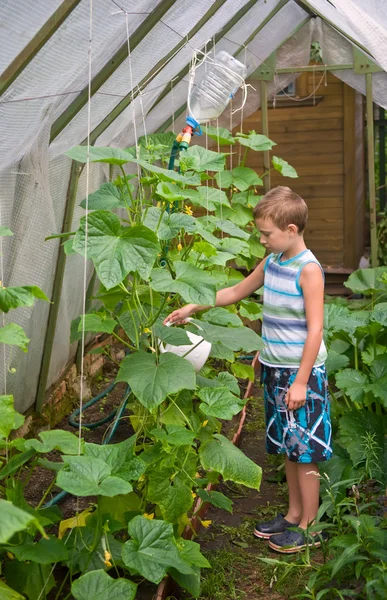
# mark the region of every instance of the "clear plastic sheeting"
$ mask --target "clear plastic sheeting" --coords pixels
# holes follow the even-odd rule
[[[387,3],[383,0],[239,0],[178,0],[170,3],[166,0],[118,0],[80,0],[35,56],[27,64],[0,98],[0,185],[1,223],[15,232],[14,238],[3,238],[4,285],[37,284],[51,297],[60,240],[44,241],[46,236],[62,230],[72,161],[63,155],[71,147],[84,141],[88,132],[88,105],[83,101],[51,144],[52,126],[88,86],[89,23],[91,2],[93,16],[91,58],[92,79],[100,74],[119,49],[125,49],[129,38],[135,35],[138,43],[110,76],[101,77],[91,101],[91,130],[101,124],[124,98],[133,99],[98,138],[97,145],[130,146],[143,134],[171,128],[177,130],[184,125],[190,64],[194,50],[226,51],[248,66],[248,77],[275,52],[277,68],[308,66],[311,42],[320,41],[325,64],[352,64],[354,44],[383,68],[387,70]],[[18,410],[25,411],[34,404],[41,364],[50,305],[39,300],[34,307],[13,311],[5,320],[20,323],[31,340],[28,354],[14,348],[6,350],[6,370],[0,367],[0,392],[14,393]],[[57,10],[65,7],[64,0],[3,0],[0,4],[0,30],[2,45],[0,68],[4,71],[23,51],[28,59],[28,45]],[[70,345],[70,323],[82,310],[84,258],[71,254],[67,258],[47,387],[56,381],[75,354],[76,345]],[[376,103],[387,108],[387,74],[383,72],[373,74],[373,95]],[[260,107],[259,82],[253,76],[243,111],[244,119]],[[365,93],[365,77],[344,69],[334,73],[359,92]],[[297,77],[297,72],[284,75],[276,74],[267,87],[269,98]],[[92,165],[90,169],[90,193],[109,177],[106,166]],[[72,228],[76,229],[83,211],[78,205],[85,195],[87,173],[85,169],[80,178]],[[236,127],[242,120],[242,110],[232,114],[229,106],[219,119],[219,126]],[[148,31],[145,24],[156,10],[161,12]],[[242,94],[238,92],[232,104],[233,110],[241,106]],[[195,139],[195,143],[206,143],[205,136]],[[91,278],[91,264],[87,265],[87,279]],[[0,362],[2,366],[4,348],[0,348]]]

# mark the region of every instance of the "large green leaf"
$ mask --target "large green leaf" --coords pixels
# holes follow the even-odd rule
[[[258,185],[264,185],[262,180],[253,169],[246,167],[235,167],[232,171],[232,181],[234,186],[242,192],[247,190],[250,187]]]
[[[183,175],[177,172],[172,170],[164,169],[155,165],[152,165],[142,160],[135,161],[143,168],[148,171],[157,175],[160,181],[167,181],[178,182],[182,183],[186,185],[196,186],[200,185],[201,180],[199,174],[189,175]]]
[[[154,326],[154,333],[162,342],[177,346],[184,345],[191,345],[191,342],[187,334],[183,329],[174,327],[167,327],[159,323]]]
[[[54,450],[59,450],[65,454],[77,455],[80,449],[82,453],[84,449],[84,440],[79,441],[79,437],[69,431],[56,429],[49,431],[43,431],[38,434],[41,439],[41,441],[34,439],[27,440],[25,445],[26,449],[32,448],[41,453],[47,453]]]
[[[255,302],[246,300],[242,300],[240,306],[239,312],[241,316],[246,318],[252,321],[259,319],[262,315],[262,305]]]
[[[4,226],[0,226],[0,237],[9,237],[14,235],[14,234],[8,227]]]
[[[202,466],[206,470],[210,469],[221,474],[225,480],[229,480],[259,490],[262,476],[262,469],[246,456],[231,442],[226,438],[219,434],[215,434],[213,439],[203,443],[199,451],[199,454]]]
[[[115,476],[111,476],[112,469],[109,465],[100,459],[88,456],[65,456],[68,469],[62,469],[57,476],[57,484],[64,490],[76,496],[88,496],[99,495],[112,497],[121,494],[126,494],[132,491],[132,486],[127,482],[120,478]]]
[[[347,367],[349,363],[349,359],[346,355],[337,353],[335,350],[329,349],[328,352],[328,356],[326,362],[326,368],[328,376],[333,374]]]
[[[358,327],[366,326],[369,320],[369,313],[366,311],[361,311],[351,312],[347,307],[334,304],[326,304],[324,308],[324,330],[329,337],[333,332],[344,331],[353,335]]]
[[[186,302],[190,302],[201,305],[214,305],[216,296],[215,283],[210,274],[190,264],[180,261],[174,263],[176,271],[176,277],[174,280],[168,270],[164,269],[153,269],[151,276],[151,286],[153,290],[161,292],[175,292],[180,294]]]
[[[170,477],[175,474],[168,469],[162,469],[158,467],[157,471],[153,471],[149,476],[147,495],[147,499],[151,502],[159,505],[164,520],[172,523],[176,523],[180,517],[188,512],[191,508],[193,503],[192,488],[192,483],[179,475],[175,476],[171,482]]]
[[[374,359],[371,365],[371,383],[366,387],[366,391],[370,391],[373,395],[382,400],[383,405],[387,408],[387,355],[384,354]]]
[[[192,569],[180,558],[178,548],[173,533],[173,526],[160,520],[150,520],[141,516],[137,516],[132,519],[128,526],[128,531],[131,539],[124,544],[122,555],[123,560],[130,572],[139,574],[149,580],[157,584],[165,575],[168,567],[173,567],[180,571],[188,574],[192,573]]]
[[[26,335],[22,327],[15,323],[10,323],[0,328],[0,342],[9,345],[14,345],[19,347],[26,353],[28,349],[29,339]]]
[[[143,279],[148,279],[153,266],[160,249],[156,235],[149,229],[141,225],[130,227],[122,227],[119,218],[115,215],[107,211],[97,211],[88,215],[87,256],[93,260],[99,278],[107,290],[119,284],[130,272],[137,271]],[[86,239],[86,219],[84,216],[74,240],[74,249],[84,256]]]
[[[19,592],[23,594],[30,600],[42,600],[42,589],[48,595],[50,591],[55,585],[55,581],[52,574],[52,565],[41,565],[34,562],[20,562],[15,559],[11,561],[8,561],[5,567],[5,576],[8,583]]]
[[[259,151],[272,150],[270,149],[277,144],[265,136],[260,134],[256,134],[255,131],[252,131],[248,134],[238,133],[235,139],[242,145],[252,149],[252,150]]]
[[[219,492],[215,491],[210,491],[198,489],[198,495],[203,502],[212,504],[214,506],[225,510],[231,513],[233,512],[232,510],[233,502],[223,494]]]
[[[125,150],[109,147],[101,147],[91,146],[89,149],[89,162],[102,162],[117,165],[122,165],[128,162],[134,162],[132,156]],[[88,159],[88,147],[84,145],[76,146],[64,153],[74,160],[81,163],[86,163]]]
[[[15,411],[14,406],[14,399],[12,395],[0,395],[0,413],[1,417],[0,422],[0,438],[7,438],[12,430],[19,428],[24,422],[24,416]]]
[[[202,318],[203,320],[216,325],[237,327],[243,325],[241,320],[237,314],[231,312],[225,308],[220,307],[216,307],[204,312]]]
[[[27,306],[33,306],[36,298],[48,301],[47,297],[41,289],[37,286],[27,286],[11,287],[5,288],[0,285],[0,310],[6,313],[11,309]]]
[[[203,338],[210,342],[219,342],[228,348],[234,351],[242,350],[249,351],[259,350],[263,348],[263,343],[261,339],[252,329],[245,327],[224,327],[205,322],[205,321],[193,320],[203,329],[200,333]]]
[[[217,188],[213,188],[208,186],[202,186],[197,188],[198,194],[193,196],[190,199],[193,205],[199,205],[203,207],[207,210],[211,212],[216,210],[219,206],[223,205],[229,207],[230,205],[227,197],[224,191]]]
[[[194,171],[198,172],[211,171],[223,171],[225,166],[225,160],[226,154],[212,151],[197,145],[195,145],[188,148],[185,152],[180,154],[180,166],[185,165],[189,160],[189,168]]]
[[[383,327],[387,327],[387,302],[377,303],[373,310],[371,314],[371,320],[383,325]]]
[[[274,169],[281,173],[283,176],[291,178],[296,178],[299,176],[298,175],[295,169],[287,162],[281,158],[274,156],[272,158],[272,162]]]
[[[0,598],[3,600],[24,600],[25,597],[19,594],[17,591],[13,590],[8,586],[1,580],[0,581]]]
[[[97,313],[89,313],[91,314],[81,315],[80,321],[78,327],[78,332],[82,332],[83,330],[87,332],[96,332],[98,333],[103,332],[111,334],[114,330],[118,323],[114,319],[108,318],[104,318],[104,315]]]
[[[126,207],[125,203],[117,186],[112,183],[103,183],[97,191],[89,195],[88,200],[88,210],[110,210],[119,207]],[[79,205],[86,210],[86,198]]]
[[[126,357],[122,362],[117,377],[117,381],[125,381],[130,385],[134,393],[140,402],[150,410],[161,404],[169,394],[176,393],[183,389],[195,389],[196,384],[194,369],[190,362],[174,354],[168,352],[160,355],[158,361],[156,357],[152,354],[140,351]]]
[[[354,402],[363,403],[365,396],[365,387],[369,382],[366,374],[354,369],[344,369],[344,370],[336,374],[336,383],[339,389],[340,389],[347,393]]]
[[[134,600],[136,596],[137,585],[127,579],[114,579],[102,570],[92,571],[83,575],[72,584],[71,590],[72,594],[76,600]]]
[[[47,539],[41,538],[38,542],[34,542],[30,539],[19,545],[15,545],[8,547],[8,550],[12,552],[19,561],[30,561],[45,565],[67,560],[68,556],[68,552],[64,543],[56,537],[51,537]]]
[[[184,190],[181,187],[174,183],[168,182],[161,182],[157,184],[156,190],[156,194],[164,200],[170,203],[179,201],[183,200],[187,197]]]
[[[195,434],[184,426],[180,425],[174,425],[170,424],[172,425],[167,425],[166,430],[159,428],[153,430],[149,433],[159,440],[167,442],[170,445],[192,445],[195,439]]]
[[[385,284],[381,281],[379,281],[383,274],[387,272],[387,267],[375,267],[377,268],[359,269],[353,272],[345,283],[343,284],[355,293],[359,293],[364,295],[368,295],[381,290],[385,290]]]
[[[210,138],[216,140],[221,145],[233,145],[235,142],[231,132],[225,128],[221,127],[217,127],[206,125],[207,126],[202,126],[203,132],[207,134]]]
[[[244,379],[248,379],[253,382],[255,379],[255,374],[254,369],[251,365],[242,363],[241,362],[237,362],[233,364],[232,364],[231,368],[234,375],[239,378]]]
[[[247,207],[240,204],[234,203],[232,199],[232,204],[231,208],[226,206],[222,206],[222,209],[218,208],[215,212],[215,216],[218,218],[225,218],[231,221],[240,227],[244,227],[253,220],[252,209]]]
[[[0,499],[0,512],[1,516],[0,523],[0,544],[5,544],[16,532],[25,530],[32,524],[44,534],[43,530],[35,516],[15,506],[10,502]]]
[[[231,420],[233,416],[239,413],[242,409],[245,403],[245,401],[232,394],[227,387],[207,387],[202,389],[197,393],[202,402],[199,407],[205,415],[212,416],[226,420]]]
[[[146,465],[143,460],[134,454],[134,447],[137,436],[132,437],[120,443],[103,445],[90,443],[85,443],[85,456],[89,456],[103,460],[111,469],[111,474],[127,481],[133,481],[138,479],[146,470]]]
[[[230,187],[233,183],[233,178],[232,171],[226,170],[224,171],[218,172],[215,177],[218,187],[222,189],[226,189]]]
[[[250,234],[240,228],[235,224],[233,222],[223,218],[218,218],[212,215],[208,218],[214,225],[216,229],[218,229],[234,237],[246,240],[250,239]]]
[[[196,222],[194,217],[181,212],[177,212],[169,213],[157,207],[150,207],[147,211],[144,217],[144,225],[151,230],[155,232],[158,238],[162,240],[168,240],[177,236],[180,231],[184,230],[188,233],[193,233],[196,229]]]
[[[239,239],[232,237],[227,237],[222,240],[218,240],[217,246],[216,246],[218,250],[229,252],[236,256],[241,255],[249,257],[250,255],[250,248],[249,243],[244,240]]]
[[[6,464],[0,469],[0,480],[11,475],[17,471],[35,455],[35,449],[30,449],[23,452],[16,454],[10,458]]]

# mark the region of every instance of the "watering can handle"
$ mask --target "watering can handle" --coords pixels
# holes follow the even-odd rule
[[[199,330],[203,330],[202,329],[197,323],[193,322],[193,321],[192,317],[188,317],[184,320],[187,322],[192,322],[192,324],[196,326]],[[175,325],[176,324],[170,321],[165,325],[168,327]]]

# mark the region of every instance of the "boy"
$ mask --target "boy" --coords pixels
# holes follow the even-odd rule
[[[271,252],[246,279],[232,287],[220,290],[216,296],[216,307],[237,303],[264,285],[262,336],[265,346],[260,355],[266,415],[266,449],[271,454],[284,453],[286,475],[289,491],[289,507],[286,516],[278,515],[271,521],[257,524],[254,533],[257,537],[269,540],[269,546],[279,552],[289,553],[298,551],[308,545],[321,546],[320,537],[314,539],[306,531],[316,518],[319,505],[319,480],[317,463],[332,457],[330,411],[324,362],[327,355],[323,339],[324,297],[324,278],[321,266],[311,251],[307,249],[303,237],[308,215],[307,206],[303,199],[287,187],[279,186],[267,193],[254,209],[254,218],[261,237],[261,243]],[[168,315],[166,322],[180,323],[196,312],[211,308],[190,304]]]

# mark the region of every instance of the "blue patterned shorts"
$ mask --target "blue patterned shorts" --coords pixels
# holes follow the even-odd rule
[[[301,463],[318,463],[330,459],[332,455],[330,409],[326,371],[325,366],[313,367],[307,386],[307,398],[304,406],[296,410],[288,410],[285,401],[287,391],[294,381],[298,371],[294,368],[282,368],[270,367],[262,364],[262,382],[264,386],[264,396],[266,419],[266,448],[269,454],[286,453],[290,461]]]

